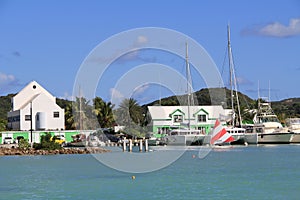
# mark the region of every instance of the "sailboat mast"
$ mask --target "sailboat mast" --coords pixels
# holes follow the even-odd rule
[[[233,90],[233,72],[231,55],[231,51],[230,36],[230,28],[228,24],[227,29],[227,33],[228,39],[227,37],[228,45],[228,54],[229,62],[230,78],[230,83],[231,97],[231,101],[232,117],[232,125],[234,128],[235,124],[235,113],[233,97],[234,97]]]
[[[191,81],[190,68],[188,58],[188,44],[186,41],[186,68],[187,84],[187,95],[188,111],[188,129],[190,130],[190,110],[191,98],[190,100],[191,96]]]
[[[79,122],[79,129],[82,130],[82,99],[81,92],[81,88],[79,85],[79,119],[80,117]]]
[[[233,61],[231,45],[230,40],[230,28],[229,24],[227,28],[228,42],[228,53],[229,61],[230,77],[231,95],[232,116],[232,126],[235,127],[235,116],[234,99],[234,91],[235,89],[235,94],[237,103],[238,113],[239,126],[241,126],[242,122],[241,117],[240,107],[238,95],[236,78],[234,69],[234,65]]]

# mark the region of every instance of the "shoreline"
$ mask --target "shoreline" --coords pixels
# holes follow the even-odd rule
[[[65,148],[54,150],[37,150],[32,148],[26,149],[14,148],[0,147],[0,157],[3,156],[12,156],[16,155],[21,156],[33,155],[31,156],[40,155],[49,155],[68,154],[90,154],[103,153],[112,152],[109,150],[105,149],[97,147],[98,148]]]

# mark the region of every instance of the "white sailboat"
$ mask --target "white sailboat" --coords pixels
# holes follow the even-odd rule
[[[193,101],[191,89],[191,85],[192,85],[190,69],[188,58],[188,45],[186,42],[186,63],[187,93],[187,105],[188,103],[187,110],[187,120],[188,118],[187,128],[184,129],[182,128],[171,130],[164,138],[164,140],[167,145],[180,146],[187,146],[195,144],[200,145],[201,145],[204,139],[205,135],[202,134],[201,130],[191,129],[190,110],[190,107]]]
[[[227,28],[228,44],[228,53],[229,65],[230,75],[231,105],[231,110],[232,108],[231,115],[231,125],[225,128],[228,133],[232,135],[235,140],[233,143],[238,143],[245,144],[243,143],[253,144],[257,144],[257,134],[250,133],[246,133],[246,129],[242,127],[241,111],[240,110],[239,98],[237,90],[237,84],[236,80],[235,71],[232,54],[232,52],[230,40],[230,29],[229,24]],[[234,103],[234,96],[236,97],[237,109],[238,113],[236,113]],[[238,118],[236,121],[236,116],[238,116]]]

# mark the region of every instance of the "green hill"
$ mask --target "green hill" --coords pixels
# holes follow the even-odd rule
[[[195,105],[201,105],[222,104],[226,108],[231,108],[231,91],[225,88],[213,88],[209,89],[205,88],[198,91],[193,94]],[[274,111],[283,123],[286,118],[293,117],[300,117],[300,98],[291,98],[286,100],[272,102],[272,107]],[[6,96],[0,96],[0,131],[6,129],[7,121],[7,112],[9,112],[11,108],[11,98],[16,94],[9,94]],[[174,105],[187,105],[187,95],[183,95],[179,96],[172,96],[164,98],[142,106],[145,112],[148,106],[155,105],[169,106]],[[238,91],[239,100],[242,114],[242,118],[246,120],[252,119],[252,116],[244,111],[258,108],[257,107],[257,100],[254,100],[243,94]],[[69,119],[72,119],[72,102],[67,100],[57,98],[57,104],[61,107],[65,109],[65,115],[66,123],[71,123]],[[216,102],[211,102],[211,96],[215,101]]]
[[[213,88],[209,89],[205,88],[198,91],[194,93],[193,94],[195,105],[218,105],[222,104],[226,108],[230,107],[231,105],[231,92],[229,89],[225,88]],[[181,95],[179,96],[173,96],[164,98],[160,100],[157,100],[153,102],[146,105],[144,106],[160,105],[164,106],[173,105],[187,105],[187,95]],[[239,100],[241,108],[244,108],[253,109],[255,105],[255,100],[253,100],[249,97],[239,92],[238,91]],[[211,102],[211,96],[213,100],[214,98],[214,102]],[[223,95],[225,90],[225,96]]]

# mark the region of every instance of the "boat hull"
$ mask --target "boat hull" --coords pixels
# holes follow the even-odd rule
[[[300,133],[294,133],[293,137],[291,141],[291,143],[300,143]]]
[[[258,143],[261,144],[287,144],[291,142],[293,137],[293,134],[291,133],[258,133]]]
[[[257,144],[258,142],[258,134],[256,133],[246,133],[244,136],[244,141],[248,143],[249,144]]]
[[[205,136],[203,135],[169,135],[171,136],[166,136],[165,139],[166,144],[172,146],[183,146],[198,145],[202,145],[203,141]]]

